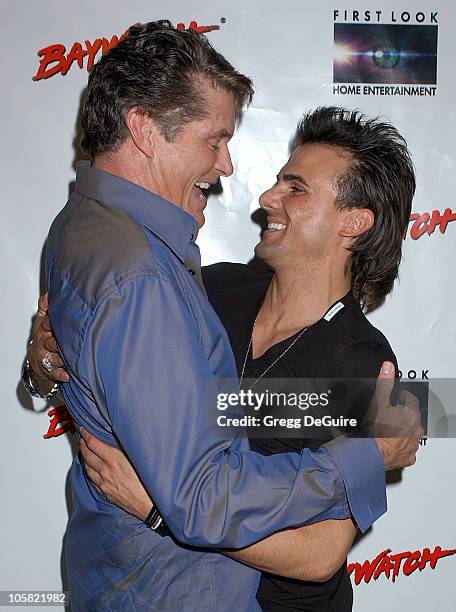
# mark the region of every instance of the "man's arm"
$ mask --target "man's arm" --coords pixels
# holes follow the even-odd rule
[[[233,558],[259,570],[295,579],[316,582],[325,582],[333,576],[345,561],[356,533],[356,527],[351,519],[342,520],[326,520],[310,525],[278,532],[244,549],[227,551],[221,551]]]
[[[220,388],[201,344],[199,322],[183,295],[176,291],[175,284],[151,271],[147,274],[130,276],[94,308],[92,321],[88,324],[78,366],[77,379],[93,393],[95,404],[107,420],[107,428],[90,427],[91,433],[112,444],[109,429],[131,461],[170,529],[179,540],[190,545],[233,548],[247,546],[281,529],[324,518],[347,518],[348,509],[344,483],[336,464],[338,448],[335,453],[324,449],[316,453],[287,454],[265,457],[250,451],[245,437],[236,437],[217,426],[217,395]],[[219,342],[211,348],[220,378],[234,378],[235,369],[222,334]],[[382,490],[384,477],[381,457],[377,451],[370,465],[372,483],[377,478],[377,490]],[[363,522],[367,512],[363,499],[358,514]],[[380,503],[374,513],[382,513],[385,507]]]
[[[278,575],[301,580],[316,581],[326,581],[337,571],[345,560],[356,532],[356,527],[351,519],[343,520],[326,520],[307,526],[279,531],[252,545],[238,550],[219,550],[224,554],[257,569]],[[100,441],[86,432],[82,430],[81,450],[89,477],[101,493],[113,503],[141,520],[145,519],[153,503],[131,464],[122,452]]]
[[[363,532],[386,510],[384,475],[382,458],[373,439],[343,440],[312,453],[307,448],[300,454],[283,454],[265,457],[249,451],[245,438],[231,439],[215,426],[217,383],[200,344],[198,321],[170,282],[152,273],[128,278],[93,309],[93,319],[86,330],[77,380],[70,379],[69,385],[78,384],[94,393],[94,404],[109,417],[105,425],[91,426],[91,432],[112,445],[116,437],[131,460],[174,535],[183,542],[200,546],[239,548],[253,543],[278,530],[316,520],[349,518],[350,512]],[[409,439],[404,445],[396,444],[385,455],[387,466],[408,465],[417,450]],[[226,361],[226,346],[221,342],[213,349],[222,351]],[[365,459],[362,466],[355,460],[361,454]]]

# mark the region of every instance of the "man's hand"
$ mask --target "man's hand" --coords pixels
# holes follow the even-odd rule
[[[98,491],[104,495],[109,501],[142,521],[146,519],[153,505],[152,501],[131,464],[125,454],[121,451],[104,443],[81,428],[80,432],[82,437],[80,441],[81,453],[84,459],[86,473]]]
[[[402,405],[394,406],[390,405],[390,397],[395,381],[395,372],[394,365],[389,362],[384,362],[377,380],[376,390],[370,411],[373,415],[369,429],[376,437],[376,441],[387,471],[402,468],[413,465],[416,461],[416,453],[419,447],[419,442],[424,433],[421,423],[421,418],[417,398],[408,392],[403,392],[401,396]]]
[[[255,568],[295,579],[317,581],[326,581],[336,572],[344,561],[348,551],[352,544],[356,529],[351,519],[327,521],[294,529],[283,530],[273,534],[257,543],[241,550],[220,550],[225,554]],[[128,459],[123,452],[102,442],[81,428],[81,453],[84,459],[86,473],[96,488],[101,493],[111,502],[144,521],[154,504],[142,484]]]
[[[33,343],[29,346],[28,355],[30,366],[38,380],[42,379],[46,379],[52,382],[68,382],[69,378],[58,350],[57,342],[52,332],[50,321],[47,313],[48,309],[47,293],[39,297],[37,314],[35,316],[32,328],[32,333]],[[49,357],[51,362],[54,367],[51,372],[47,371],[42,365],[42,361],[47,353],[51,353]]]

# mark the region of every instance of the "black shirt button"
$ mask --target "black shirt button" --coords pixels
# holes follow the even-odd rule
[[[195,271],[192,269],[188,269],[188,271],[192,276],[195,275]]]

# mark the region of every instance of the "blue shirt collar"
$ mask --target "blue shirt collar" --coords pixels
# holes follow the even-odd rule
[[[149,191],[134,183],[93,167],[89,161],[82,161],[77,163],[76,176],[76,192],[82,195],[107,204],[116,206],[131,214],[135,221],[141,224],[157,236],[184,262],[190,242],[196,238],[198,229],[195,219],[189,214],[177,206],[165,200],[153,192]]]

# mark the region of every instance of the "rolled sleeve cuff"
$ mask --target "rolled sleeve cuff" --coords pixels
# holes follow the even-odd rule
[[[338,467],[343,479],[351,514],[361,532],[367,531],[377,519],[387,511],[386,484],[384,464],[375,440],[371,438],[339,438],[325,445]]]

